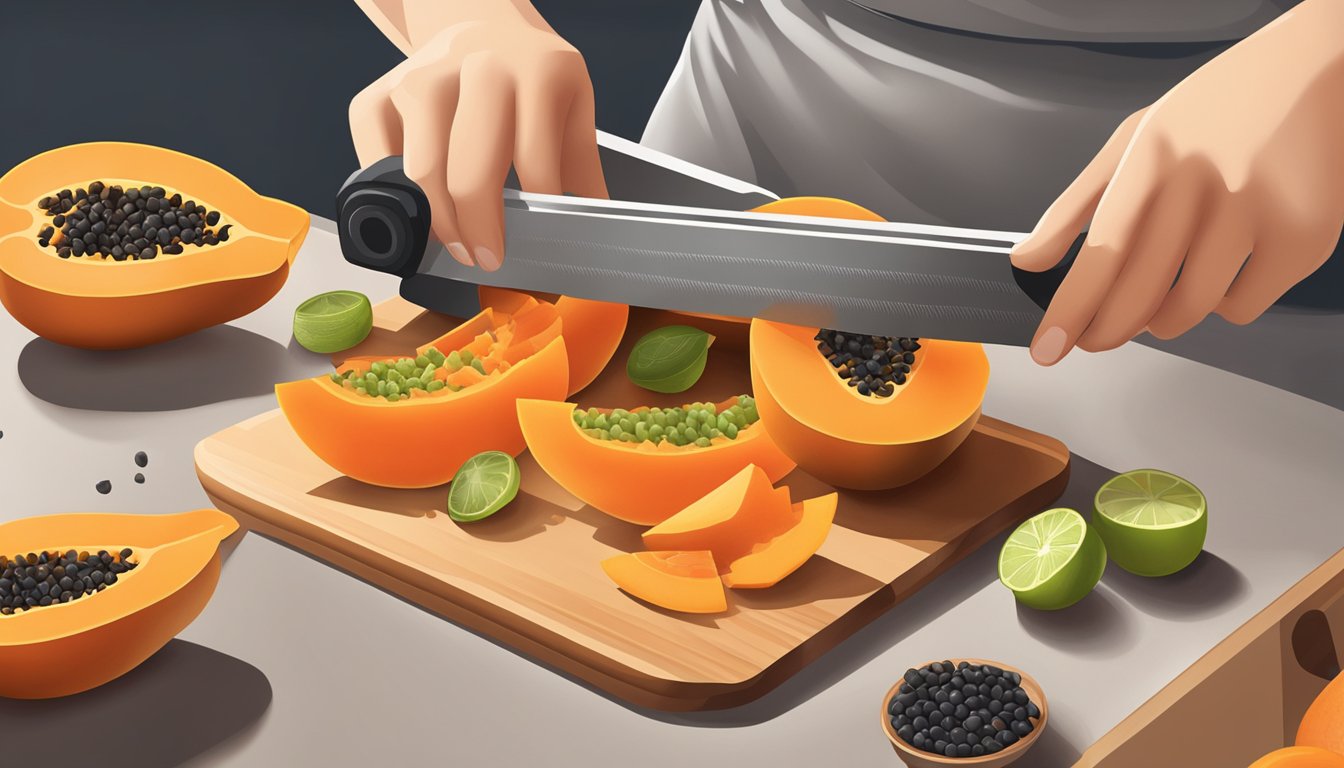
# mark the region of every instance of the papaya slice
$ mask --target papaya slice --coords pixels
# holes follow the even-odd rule
[[[491,307],[504,313],[513,313],[523,298],[530,297],[554,304],[562,319],[562,332],[566,339],[566,350],[569,363],[569,390],[566,396],[574,394],[591,384],[606,366],[617,350],[624,334],[628,319],[629,309],[627,305],[590,300],[560,295],[518,291],[481,285],[479,292],[481,307]]]
[[[744,468],[730,479],[684,509],[643,534],[643,541],[649,549],[709,550],[719,565],[725,586],[737,588],[763,588],[772,586],[799,568],[822,546],[833,522],[837,504],[837,494],[833,493],[791,505],[788,488],[773,488],[767,474],[759,467],[753,465]]]
[[[309,449],[336,470],[356,480],[385,487],[418,488],[445,484],[469,457],[493,449],[516,456],[526,448],[513,404],[520,398],[562,398],[569,382],[565,341],[559,332],[561,321],[555,307],[529,299],[515,315],[497,314],[489,308],[436,340],[417,349],[417,357],[434,350],[439,357],[457,358],[458,368],[440,367],[435,390],[411,389],[405,397],[371,395],[352,386],[352,380],[381,363],[375,358],[357,358],[337,367],[340,373],[276,385],[277,401],[293,429]],[[465,365],[467,348],[477,349]]]
[[[99,142],[64,147],[39,154],[0,177],[0,300],[15,319],[38,335],[61,344],[92,349],[132,348],[160,342],[243,316],[265,304],[285,283],[292,263],[307,232],[310,216],[297,206],[258,195],[237,178],[204,160],[166,149],[133,143]],[[63,259],[36,244],[36,234],[51,221],[38,209],[38,201],[58,190],[95,180],[139,187],[146,184],[168,188],[218,211],[232,224],[230,240],[205,248],[189,245],[183,254],[146,261],[116,262],[79,258]]]
[[[529,450],[542,469],[567,491],[594,508],[619,519],[646,526],[662,522],[724,482],[748,465],[757,464],[773,483],[793,470],[794,462],[779,450],[759,422],[742,428],[733,439],[717,437],[703,445],[675,445],[670,442],[627,442],[598,438],[584,432],[575,421],[574,403],[521,398],[517,403],[518,422]],[[737,400],[729,400],[716,406],[717,411],[727,410]]]
[[[624,591],[642,600],[670,610],[688,613],[718,613],[727,610],[726,596],[711,554],[706,551],[657,551],[622,554],[603,561],[601,565],[606,574]]]
[[[1276,750],[1265,755],[1252,764],[1249,768],[1344,768],[1344,755],[1322,748],[1311,746],[1293,746]]]
[[[752,321],[749,338],[752,383],[762,420],[781,449],[810,474],[837,487],[867,490],[892,488],[912,482],[935,468],[963,442],[977,423],[990,372],[987,359],[980,344],[920,339],[921,349],[905,382],[888,397],[868,397],[849,387],[818,348],[816,328],[805,328],[757,319]],[[884,221],[880,215],[848,201],[822,197],[799,197],[779,200],[753,210],[766,213]]]
[[[1303,717],[1296,734],[1295,744],[1299,746],[1321,748],[1344,754],[1344,675],[1337,675],[1315,699]],[[1340,764],[1344,768],[1344,759]]]
[[[197,617],[211,597],[220,575],[219,544],[239,527],[233,518],[212,508],[170,515],[106,514],[63,514],[22,519],[0,525],[0,539],[8,554],[131,549],[136,567],[104,590],[71,601],[0,616],[0,696],[25,699],[51,698],[74,694],[102,685],[128,672],[155,653]]]

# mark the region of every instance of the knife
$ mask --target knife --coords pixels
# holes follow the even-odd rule
[[[403,276],[401,295],[423,306],[455,314],[474,311],[477,284],[540,291],[655,308],[770,320],[877,335],[926,337],[1019,345],[1029,345],[1044,310],[1076,253],[1078,242],[1060,266],[1038,274],[1012,268],[1007,253],[1023,234],[937,226],[742,212],[775,198],[768,191],[606,136],[602,163],[614,198],[613,178],[622,180],[621,199],[601,200],[504,190],[506,260],[495,273],[462,265],[429,237],[429,210],[422,192],[401,173],[400,158],[387,158],[352,176],[338,196],[340,242],[345,258],[355,264]],[[712,208],[653,201],[687,199],[711,200]]]

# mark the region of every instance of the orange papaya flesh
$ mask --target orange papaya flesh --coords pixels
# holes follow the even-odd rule
[[[654,525],[665,520],[753,463],[759,466],[773,483],[793,469],[794,464],[775,446],[768,433],[755,424],[741,429],[734,440],[723,436],[708,441],[707,445],[674,445],[668,440],[629,442],[598,438],[584,432],[575,421],[575,404],[535,399],[524,399],[517,402],[518,419],[529,450],[543,470],[565,490],[596,509],[623,520],[642,525]],[[738,400],[730,399],[715,407],[722,411]],[[607,414],[612,410],[592,409]]]
[[[60,697],[97,687],[133,669],[168,642],[201,612],[214,590],[220,572],[219,544],[239,527],[231,517],[214,509],[169,515],[107,514],[64,514],[22,519],[0,525],[0,538],[8,550],[28,552],[109,551],[131,548],[134,567],[101,591],[63,603],[0,616],[0,696],[28,699]]]
[[[604,560],[601,565],[605,573],[624,591],[647,602],[671,610],[689,613],[718,613],[727,610],[726,596],[711,554],[706,551],[661,551],[623,554]]]
[[[308,228],[309,216],[300,208],[258,195],[236,178],[204,160],[157,147],[119,142],[101,142],[63,147],[30,158],[0,178],[0,301],[20,323],[39,335],[69,346],[104,349],[137,347],[163,341],[242,316],[265,304],[283,285]],[[37,206],[43,197],[94,178],[128,186],[162,186],[197,200],[232,223],[230,240],[205,248],[187,246],[181,255],[163,255],[152,260],[118,262],[87,258],[58,258],[37,243],[38,232],[52,222]]]
[[[560,322],[557,315],[531,338],[517,336],[513,316],[495,313],[489,308],[417,351],[418,355],[458,355],[465,361],[456,371],[445,365],[431,378],[444,384],[434,392],[412,388],[410,397],[371,396],[354,388],[353,377],[371,372],[373,362],[353,360],[336,374],[276,385],[277,401],[299,438],[321,459],[346,476],[375,485],[407,488],[428,487],[447,483],[467,458],[486,450],[500,450],[516,457],[525,447],[513,403],[521,398],[562,398],[569,382],[564,337],[551,331]],[[509,362],[497,341],[481,359],[458,352],[482,336],[498,338],[502,331],[512,348],[532,344],[535,337],[550,334],[550,340],[515,362]],[[430,448],[413,451],[372,451],[361,435],[372,435],[422,446],[429,435]],[[522,311],[547,311],[535,302]]]
[[[627,325],[629,310],[628,305],[583,299],[539,292],[527,292],[484,286],[480,286],[479,296],[482,307],[492,307],[501,312],[512,313],[521,302],[541,298],[544,303],[552,304],[562,319],[561,332],[565,335],[570,374],[569,395],[574,394],[591,384],[606,366],[619,346]]]

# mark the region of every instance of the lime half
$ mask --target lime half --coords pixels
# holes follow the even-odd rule
[[[1058,508],[1043,512],[1027,520],[1011,534],[1001,550],[998,567],[1000,581],[1012,591],[1021,603],[1042,610],[1057,610],[1076,603],[1089,593],[1099,581],[1107,561],[1107,550],[1097,534],[1074,509]]]
[[[520,471],[515,459],[506,453],[498,451],[488,451],[476,455],[466,461],[454,476],[448,495],[447,510],[450,517],[459,522],[474,522],[490,516],[508,504],[516,497],[520,482]]]
[[[1093,524],[1105,542],[1107,550],[1116,563],[1128,571],[1145,576],[1162,576],[1177,572],[1190,564],[1203,549],[1207,531],[1207,502],[1201,491],[1187,480],[1166,472],[1150,469],[1140,469],[1118,475],[1103,485],[1096,494]]]
[[[303,302],[295,311],[293,326],[294,337],[304,348],[317,353],[330,354],[348,349],[363,341],[371,332],[373,323],[371,302],[364,294],[351,291],[333,291],[315,296]]]

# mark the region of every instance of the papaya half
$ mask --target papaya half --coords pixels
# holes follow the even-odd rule
[[[539,466],[565,490],[594,508],[619,519],[645,526],[660,523],[749,465],[758,464],[773,483],[793,470],[795,463],[783,454],[758,422],[740,429],[735,438],[717,437],[703,445],[675,445],[670,442],[629,442],[601,439],[586,434],[575,422],[575,403],[537,399],[520,399],[517,403],[518,422],[527,446]],[[736,401],[729,400],[715,407],[723,412]]]
[[[629,310],[628,305],[575,298],[568,296],[529,292],[485,286],[481,286],[478,291],[481,306],[505,313],[513,313],[528,296],[554,304],[561,317],[569,368],[569,386],[567,396],[578,392],[593,382],[612,358],[620,344],[627,325]]]
[[[278,403],[297,435],[317,456],[343,474],[369,484],[400,488],[423,488],[447,483],[468,457],[493,449],[516,456],[526,448],[513,403],[523,398],[564,398],[570,380],[561,320],[555,306],[527,297],[515,314],[496,313],[491,307],[417,351],[417,358],[433,349],[446,356],[469,350],[480,366],[440,367],[437,380],[447,385],[432,392],[417,390],[395,401],[361,392],[339,374],[279,384],[275,387]],[[363,375],[381,362],[361,357],[338,367],[338,371]]]
[[[912,482],[938,466],[964,441],[976,424],[988,382],[989,362],[980,344],[921,339],[919,351],[901,385],[892,387],[890,396],[877,397],[858,393],[840,374],[818,347],[818,330],[758,319],[751,321],[749,350],[752,384],[761,419],[779,447],[805,471],[835,487],[865,490],[888,489]],[[758,212],[882,221],[882,217],[857,205],[833,198],[788,198],[757,208]]]
[[[309,214],[294,205],[258,195],[237,178],[206,161],[170,150],[134,143],[100,142],[61,147],[32,157],[0,177],[0,300],[16,320],[43,338],[70,346],[94,349],[132,348],[164,341],[243,316],[262,306],[281,289],[308,228]],[[58,258],[53,250],[38,246],[38,232],[52,223],[39,208],[39,200],[62,188],[86,184],[95,179],[109,183],[160,186],[200,201],[231,224],[232,237],[207,248],[188,246],[181,254],[142,261],[115,261],[85,258]]]
[[[0,525],[0,540],[9,554],[131,549],[135,569],[124,573],[116,583],[72,601],[0,615],[0,696],[24,699],[52,698],[78,693],[106,683],[126,673],[153,655],[200,614],[217,586],[221,564],[218,545],[239,527],[233,518],[212,508],[170,515],[108,514],[63,514],[22,519]]]

